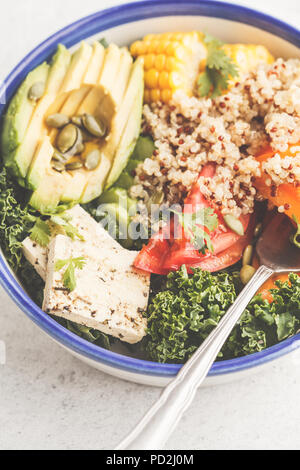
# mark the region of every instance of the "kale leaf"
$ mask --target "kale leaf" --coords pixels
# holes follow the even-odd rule
[[[148,316],[148,335],[145,346],[148,357],[152,360],[164,363],[184,363],[201,344],[214,328],[233,303],[241,289],[238,272],[222,272],[214,274],[195,269],[193,275],[189,275],[184,265],[178,272],[170,273],[162,292],[154,293],[150,301]],[[276,282],[276,289],[271,289],[274,301],[270,304],[259,295],[254,297],[227,341],[217,359],[227,359],[257,352],[297,333],[300,327],[300,277],[295,274],[290,274],[288,283]]]

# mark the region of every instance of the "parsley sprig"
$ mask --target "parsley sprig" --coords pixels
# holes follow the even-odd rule
[[[213,253],[213,247],[209,233],[215,230],[218,226],[218,218],[213,209],[211,208],[202,208],[194,213],[179,212],[173,209],[173,213],[177,215],[179,222],[182,226],[187,236],[189,236],[191,242],[197,250],[201,253],[205,254],[206,249]]]
[[[30,231],[30,238],[41,246],[46,248],[49,244],[52,236],[56,234],[62,234],[67,236],[74,240],[77,238],[82,241],[84,241],[84,237],[80,234],[77,228],[70,223],[71,217],[69,214],[62,214],[58,215],[52,215],[46,220],[41,219],[43,218],[38,218],[35,224]]]
[[[68,292],[73,292],[76,288],[77,282],[75,273],[76,269],[82,270],[86,264],[86,260],[82,257],[75,258],[71,257],[64,260],[58,260],[55,264],[55,272],[61,271],[61,270],[66,267],[64,274],[62,279],[64,287],[70,291]]]
[[[223,43],[219,40],[210,35],[205,35],[203,40],[207,47],[208,54],[207,57],[207,61],[205,71],[201,73],[198,79],[198,92],[201,97],[208,96],[214,98],[222,94],[226,90],[228,89],[229,79],[236,77],[239,75],[238,69],[232,60],[225,52],[223,49]]]

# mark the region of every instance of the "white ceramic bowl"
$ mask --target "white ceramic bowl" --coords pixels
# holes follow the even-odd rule
[[[26,56],[5,80],[0,91],[0,103],[4,102],[4,93],[8,101],[29,71],[51,56],[55,51],[58,43],[62,43],[69,47],[75,47],[81,39],[106,37],[108,41],[123,45],[129,44],[148,33],[197,30],[208,32],[229,43],[239,42],[263,44],[277,57],[299,57],[300,32],[285,23],[258,12],[234,5],[211,1],[183,0],[152,0],[128,4],[97,13],[68,26],[51,37]],[[127,351],[111,352],[98,347],[82,339],[65,329],[38,308],[25,292],[8,266],[3,255],[0,255],[0,282],[15,302],[36,324],[56,341],[82,360],[96,368],[115,376],[139,383],[164,387],[176,374],[181,367],[177,365],[153,363],[129,357]],[[287,354],[299,347],[300,341],[299,334],[263,351],[245,357],[214,363],[205,384],[214,384],[235,379],[269,364],[269,362]],[[5,110],[5,105],[0,105],[1,115]]]

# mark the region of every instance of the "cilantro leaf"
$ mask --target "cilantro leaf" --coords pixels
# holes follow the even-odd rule
[[[213,248],[210,237],[208,232],[212,232],[217,228],[218,224],[218,220],[217,216],[212,208],[203,208],[193,213],[183,213],[173,210],[173,213],[177,215],[179,221],[186,233],[190,238],[191,243],[195,246],[196,250],[197,249],[204,254],[206,249],[213,252]]]
[[[51,231],[49,226],[47,222],[42,220],[41,218],[38,218],[35,224],[31,229],[29,233],[30,233],[30,239],[34,241],[38,244],[43,247],[47,247],[50,241],[51,235]]]
[[[57,226],[62,228],[63,232],[74,241],[77,237],[79,240],[84,241],[84,237],[80,234],[77,228],[70,223],[71,217],[67,214],[62,214],[59,216],[51,216],[50,220],[53,223]]]
[[[46,247],[50,244],[51,237],[58,233],[61,233],[69,237],[73,240],[77,238],[82,241],[84,241],[84,237],[80,234],[77,228],[70,223],[71,217],[67,214],[62,214],[58,215],[51,215],[49,219],[45,221],[40,218],[37,219],[35,225],[31,228],[30,233],[30,238],[41,246]]]
[[[198,89],[198,93],[200,97],[204,97],[209,95],[212,89],[213,85],[211,74],[208,68],[206,68],[204,72],[199,75],[198,82],[197,81]]]
[[[207,46],[207,59],[205,71],[200,74],[198,80],[198,92],[201,97],[208,96],[214,98],[222,94],[222,92],[228,89],[229,79],[236,77],[239,75],[238,69],[230,57],[225,52],[223,49],[223,43],[217,39],[209,35],[204,35],[204,42]]]
[[[82,257],[75,258],[71,257],[69,259],[63,260],[58,260],[55,264],[55,272],[61,271],[65,266],[66,268],[62,279],[64,287],[71,292],[75,290],[77,283],[76,279],[75,270],[78,269],[82,270],[86,264],[86,260]]]

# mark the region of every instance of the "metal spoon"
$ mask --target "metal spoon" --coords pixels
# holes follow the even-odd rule
[[[115,450],[158,450],[163,449],[168,439],[179,422],[183,414],[193,401],[197,389],[205,378],[220,350],[250,301],[264,282],[274,274],[290,271],[300,272],[300,250],[290,243],[290,237],[293,227],[286,215],[278,214],[267,227],[257,243],[257,253],[262,264],[217,326],[190,359],[182,368],[175,379],[167,386],[158,400],[128,437],[118,446]]]

